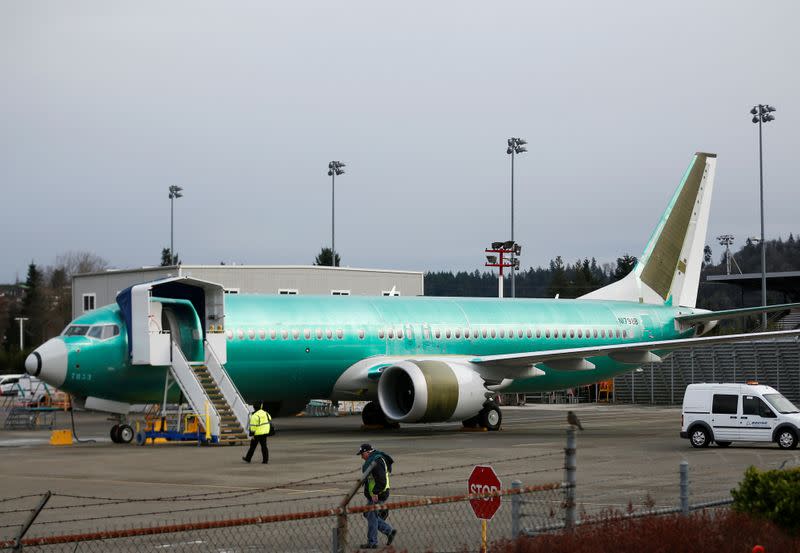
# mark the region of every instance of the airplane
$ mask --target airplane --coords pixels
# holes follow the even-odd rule
[[[704,337],[721,319],[792,308],[793,303],[713,312],[695,308],[716,165],[716,154],[697,152],[690,163],[633,270],[623,279],[575,299],[506,299],[484,298],[224,295],[221,286],[183,276],[134,286],[117,295],[117,303],[86,313],[72,321],[61,334],[40,346],[24,361],[27,372],[71,394],[78,405],[127,417],[131,404],[178,402],[187,398],[197,412],[215,410],[215,432],[222,437],[224,421],[231,413],[218,396],[225,395],[240,424],[239,432],[246,428],[249,405],[264,400],[273,416],[297,413],[312,399],[368,400],[361,417],[366,425],[409,423],[458,422],[495,431],[501,429],[502,413],[495,399],[498,393],[546,392],[595,383],[662,359],[676,349],[699,345],[798,335],[798,330]],[[209,381],[214,372],[214,393],[198,396],[198,382]]]

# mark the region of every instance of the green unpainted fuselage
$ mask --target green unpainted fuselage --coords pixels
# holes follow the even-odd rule
[[[344,371],[355,363],[372,357],[397,356],[413,359],[428,356],[480,356],[684,338],[694,336],[694,330],[679,331],[673,317],[692,309],[618,301],[549,299],[525,299],[358,297],[229,295],[226,302],[227,371],[247,401],[298,402],[314,398],[359,399],[337,395],[335,384]],[[93,396],[130,403],[161,402],[167,368],[130,364],[127,335],[116,304],[80,316],[71,325],[118,324],[122,330],[118,336],[103,340],[79,336],[61,336],[68,349],[67,374],[61,389],[78,396]],[[546,375],[517,380],[502,392],[533,392],[555,390],[598,382],[635,367],[604,356],[589,359],[597,368],[586,371],[558,371],[540,365]],[[169,394],[173,402],[178,397],[175,389]]]

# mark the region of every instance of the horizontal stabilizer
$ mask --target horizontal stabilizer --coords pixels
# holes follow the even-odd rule
[[[684,323],[700,322],[705,321],[727,319],[738,318],[756,314],[775,312],[800,308],[800,303],[791,303],[787,304],[783,304],[742,308],[710,312],[706,312],[688,315],[680,315],[675,317],[677,321]]]

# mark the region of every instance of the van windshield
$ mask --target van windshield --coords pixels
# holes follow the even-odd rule
[[[774,409],[783,414],[799,413],[800,411],[789,400],[779,393],[773,394],[764,394],[764,399],[770,403]]]

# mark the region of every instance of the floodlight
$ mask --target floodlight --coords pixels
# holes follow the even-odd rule
[[[493,255],[487,255],[486,258],[488,262],[492,264],[496,264],[497,262],[497,256]]]
[[[509,241],[505,241],[503,244],[503,249],[506,250],[511,250],[514,246],[514,241],[510,240]]]
[[[521,245],[517,244],[515,244],[513,249],[514,251],[514,255],[519,256],[521,253]]]
[[[750,111],[750,113],[754,115],[758,113],[758,109],[755,107],[753,107]]]
[[[497,250],[501,249],[503,246],[503,242],[492,242],[491,247],[493,248],[491,249]]]

